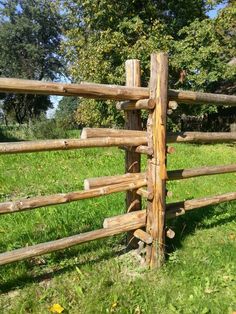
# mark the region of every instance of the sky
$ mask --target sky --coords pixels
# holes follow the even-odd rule
[[[225,4],[220,4],[216,6],[213,10],[210,10],[207,14],[209,17],[213,19],[214,18],[217,16],[218,11],[226,6],[226,2]]]

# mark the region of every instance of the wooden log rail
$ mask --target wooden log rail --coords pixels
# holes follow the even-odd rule
[[[195,168],[186,169],[172,170],[167,172],[168,178],[169,181],[176,180],[184,179],[208,175],[212,175],[229,173],[236,172],[236,164],[232,164],[230,165],[210,166]]]
[[[141,210],[105,219],[103,223],[103,229],[100,229],[72,236],[61,239],[39,244],[18,249],[0,254],[0,265],[3,265],[22,260],[40,255],[46,254],[67,248],[83,243],[111,236],[117,235],[121,233],[133,230],[136,230],[145,226],[147,217],[146,214],[146,210]],[[220,195],[190,200],[171,204],[167,204],[167,218],[172,218],[183,214],[187,211],[206,206],[218,204],[224,202],[232,201],[236,200],[236,192],[231,192]],[[151,243],[151,238],[147,241]]]
[[[120,138],[122,137],[102,137],[104,138],[78,139],[72,139],[50,140],[26,141],[22,142],[0,143],[0,154],[26,153],[33,152],[47,151],[66,150],[86,148],[97,147],[111,147],[118,146],[122,145],[133,146],[133,145],[138,146],[146,143],[146,137]]]
[[[137,101],[130,101],[118,102],[116,105],[116,109],[119,110],[133,110],[148,109],[146,110],[153,109],[155,106],[155,101],[152,99],[141,99]]]
[[[93,135],[90,139],[89,129],[86,129],[86,136],[83,132],[83,139],[71,139],[49,140],[28,141],[20,142],[0,143],[0,154],[26,153],[33,152],[47,151],[66,150],[86,148],[97,147],[109,147],[122,146],[139,147],[141,148],[134,151],[144,153],[149,153],[140,147],[147,144],[147,133],[144,131],[116,130],[108,131],[109,137],[99,136],[100,130],[95,138]],[[217,133],[205,132],[184,132],[182,133],[177,133],[167,134],[167,142],[170,143],[219,143],[236,142],[236,132],[221,132]],[[101,134],[105,132],[102,128]],[[132,137],[132,132],[134,132],[134,137]],[[116,132],[116,137],[114,136]]]
[[[168,143],[182,143],[180,142],[187,143],[219,143],[236,142],[236,132],[183,132],[181,133],[171,133],[167,134],[167,139]]]
[[[183,201],[181,202],[172,203],[167,205],[168,217],[171,218],[179,216],[185,214],[186,211],[188,211],[199,208],[209,206],[216,205],[224,202],[235,201],[236,199],[236,192],[230,192],[224,194],[195,199]]]
[[[147,133],[145,131],[135,130],[116,129],[104,128],[83,128],[82,132],[81,133],[81,139],[97,138],[110,137],[119,137],[123,138],[130,137],[147,137]]]
[[[106,186],[101,187],[96,189],[92,189],[85,191],[79,191],[67,193],[63,193],[46,196],[41,196],[15,201],[0,203],[0,214],[4,214],[23,211],[46,206],[53,205],[62,204],[84,199],[92,198],[106,195],[118,192],[126,191],[130,190],[137,189],[146,185],[148,181],[144,178],[133,182],[128,182]]]
[[[74,246],[83,243],[104,238],[107,237],[117,235],[129,231],[138,229],[143,226],[143,223],[133,221],[126,224],[117,226],[110,228],[105,228],[76,235],[57,240],[52,241],[22,248],[0,254],[0,265],[3,265],[33,257],[53,252]]]
[[[154,109],[155,105],[155,101],[152,99],[141,99],[137,101],[128,101],[118,102],[116,105],[116,109],[119,110],[127,110],[125,111],[133,110],[147,109],[146,110]],[[168,102],[168,107],[169,113],[172,113],[172,111],[177,109],[178,105],[178,103],[177,102],[172,100]]]
[[[76,96],[88,98],[101,99],[128,100],[132,100],[149,99],[149,88],[143,87],[131,87],[111,85],[87,83],[85,84],[71,84],[36,81],[11,78],[0,78],[0,92],[9,93],[38,94],[49,95],[72,96]],[[169,89],[168,92],[168,96],[169,100],[173,100],[179,103],[194,104],[206,104],[225,105],[236,106],[236,96],[228,95],[206,93],[187,91],[181,91]]]
[[[122,175],[108,176],[101,177],[89,178],[84,180],[84,189],[87,190],[88,190],[104,186],[116,184],[131,182],[135,182],[137,180],[141,180],[146,179],[146,173],[127,173]]]
[[[167,171],[167,180],[171,181],[176,180],[186,179],[196,177],[208,175],[213,175],[229,173],[236,172],[236,164],[231,164],[229,165],[224,165],[210,166],[194,168],[186,169],[171,170]],[[108,185],[123,183],[128,182],[134,182],[137,180],[141,180],[147,178],[146,172],[141,173],[130,173],[122,175],[107,176],[103,177],[88,178],[84,180],[84,186],[85,190],[87,190],[96,188]]]
[[[85,181],[85,191],[78,191],[67,193],[63,193],[46,196],[41,196],[25,199],[0,203],[0,214],[4,214],[29,210],[46,206],[63,204],[84,199],[92,198],[119,192],[137,189],[147,185],[146,173],[130,173],[122,175],[87,179]],[[228,173],[231,172],[236,172],[236,164],[231,165],[206,167],[191,169],[168,171],[168,180],[175,180],[207,175]]]
[[[232,192],[224,194],[195,199],[172,203],[166,205],[166,218],[169,219],[185,214],[188,211],[203,207],[215,205],[225,202],[234,201],[236,200],[236,192]],[[106,218],[103,223],[103,228],[112,228],[124,224],[128,224],[135,221],[145,226],[146,225],[147,213],[145,209],[140,211],[120,215],[113,217]]]
[[[177,133],[167,133],[167,142],[170,143],[188,142],[191,143],[213,143],[232,142],[236,141],[236,132],[181,132]],[[134,137],[147,137],[147,131],[138,131],[119,129],[97,128],[84,128],[81,134],[81,138],[85,139],[103,137],[120,137],[124,138],[133,136]]]

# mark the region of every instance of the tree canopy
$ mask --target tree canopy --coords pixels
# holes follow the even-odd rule
[[[235,35],[235,5],[229,1],[226,8],[221,11],[216,19],[211,19],[207,16],[207,12],[216,5],[225,1],[159,1],[149,0],[144,2],[140,1],[115,1],[103,0],[96,2],[89,0],[83,1],[76,0],[72,1],[65,1],[65,6],[68,16],[68,21],[69,28],[66,33],[67,39],[64,43],[64,51],[68,61],[70,73],[74,81],[94,81],[100,83],[124,84],[124,61],[131,58],[137,58],[141,60],[143,72],[143,85],[147,85],[149,78],[149,62],[150,54],[154,51],[168,51],[170,58],[170,86],[176,88],[185,88],[212,92],[220,88],[223,82],[232,82],[235,70],[227,64],[235,54],[235,48],[233,39]],[[88,124],[89,120],[96,124],[108,125],[117,124],[122,117],[115,111],[114,107],[105,106],[100,102],[88,101],[81,101],[77,113],[77,118],[80,123]],[[183,70],[185,74],[184,80],[180,80],[180,74]],[[216,110],[213,106],[206,110]]]
[[[63,20],[59,11],[59,7],[55,1],[36,0],[13,0],[9,1],[5,0],[0,2],[0,76],[41,80],[45,79],[50,80],[56,79],[63,69],[63,63],[59,53],[61,38]],[[3,109],[7,114],[15,119],[20,123],[36,117],[41,113],[45,111],[52,106],[49,97],[32,95],[17,95],[9,94],[7,95],[2,95],[3,101]]]

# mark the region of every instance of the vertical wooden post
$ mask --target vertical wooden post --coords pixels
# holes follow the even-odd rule
[[[141,84],[141,78],[140,61],[136,59],[126,60],[125,66],[126,72],[126,86],[133,87],[139,87]],[[141,158],[139,153],[131,152],[126,150],[125,165],[125,173],[135,173],[140,172],[141,168],[140,163],[141,165]],[[125,128],[131,130],[141,130],[141,117],[140,110],[134,110],[132,111],[125,111]],[[129,212],[141,209],[141,197],[136,194],[136,190],[132,191],[128,191],[126,195],[126,206],[127,212]],[[133,248],[137,246],[137,240],[133,236],[132,232],[128,234],[127,240],[128,246]]]
[[[168,88],[168,57],[166,53],[151,54],[151,67],[150,90],[150,97],[156,101],[156,107],[152,110],[150,110],[149,115],[147,128],[148,136],[148,146],[153,149],[153,154],[148,161],[148,188],[153,194],[153,201],[148,201],[147,212],[147,232],[151,234],[153,241],[151,245],[147,246],[147,262],[151,268],[160,267],[164,261],[165,255],[165,221],[166,187],[166,180],[167,176],[166,165],[166,120],[168,96],[167,92]]]

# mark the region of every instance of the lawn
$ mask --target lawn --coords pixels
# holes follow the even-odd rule
[[[0,303],[1,313],[48,313],[51,306],[58,303],[64,308],[63,313],[185,313],[233,313],[236,309],[236,228],[235,217],[236,201],[196,210],[167,223],[176,233],[175,238],[167,242],[168,255],[166,265],[160,270],[151,271],[140,265],[136,255],[131,252],[124,254],[125,235],[93,242],[62,251],[0,267],[0,282],[1,296]],[[48,152],[0,156],[0,201],[15,200],[21,198],[83,189],[83,180],[89,177],[122,174],[124,169],[124,151],[113,148],[76,150],[65,152]],[[124,209],[124,193],[118,193],[109,196],[62,205],[49,207],[0,217],[0,251],[2,252],[71,235],[101,227],[104,218],[123,213]],[[176,144],[176,153],[168,157],[168,169],[188,168],[200,166],[235,163],[236,157],[235,145],[192,145]],[[173,191],[173,196],[167,201],[174,201],[235,191],[236,173],[169,182],[168,189]],[[142,159],[143,169],[145,166],[145,158]]]

